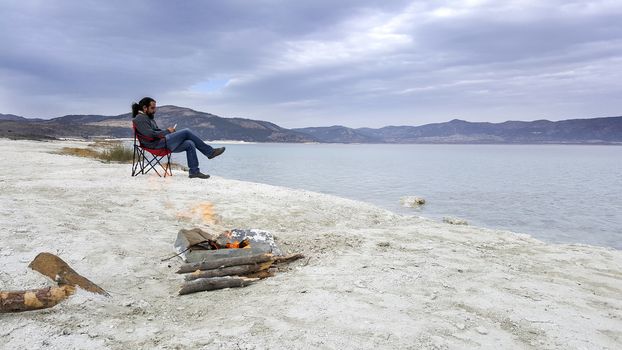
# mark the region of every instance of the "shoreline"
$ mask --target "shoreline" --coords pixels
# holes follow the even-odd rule
[[[233,140],[205,140],[206,142],[228,144],[292,144],[315,145],[396,145],[445,145],[468,146],[483,146],[492,145],[501,146],[505,145],[510,146],[613,146],[622,147],[622,142],[555,142],[513,143],[509,142],[503,143],[496,143],[480,142],[482,143],[468,142],[463,143],[457,142],[428,142],[406,143],[385,143],[327,142],[272,142]],[[120,137],[118,138],[106,136],[93,136],[87,139],[83,138],[75,137],[44,138],[41,136],[31,139],[19,134],[20,138],[10,140],[39,141],[75,141],[92,142],[96,140],[117,141],[132,141],[133,137],[124,138]],[[9,139],[4,137],[0,137],[0,139]]]
[[[77,141],[38,142],[0,139],[0,150],[10,159],[20,159],[20,167],[9,167],[0,176],[0,208],[3,218],[0,284],[2,290],[29,289],[53,284],[26,267],[39,251],[55,252],[78,272],[112,293],[109,299],[82,291],[53,308],[34,312],[0,315],[5,326],[0,339],[9,349],[44,346],[51,348],[83,347],[96,348],[291,348],[470,348],[617,348],[622,346],[622,252],[614,249],[580,244],[548,244],[525,234],[468,226],[450,225],[419,217],[400,215],[367,203],[324,194],[214,177],[206,181],[190,180],[177,170],[170,179],[147,175],[131,178],[129,164],[106,164],[93,160],[49,153]],[[173,251],[173,242],[179,229],[212,226],[192,210],[205,202],[212,204],[219,225],[229,228],[254,228],[270,230],[285,253],[301,252],[310,258],[308,264],[294,262],[289,270],[245,288],[177,296],[180,276],[173,274],[180,261],[159,262]]]

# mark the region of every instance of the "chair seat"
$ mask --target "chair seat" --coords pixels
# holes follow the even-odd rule
[[[146,151],[147,151],[155,156],[164,156],[168,155],[172,153],[171,151],[165,148],[159,149],[154,149],[143,147],[142,145],[138,147],[140,147]]]

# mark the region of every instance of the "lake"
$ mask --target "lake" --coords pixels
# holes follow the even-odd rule
[[[585,243],[622,249],[622,146],[544,145],[383,145],[358,144],[354,145],[334,144],[226,144],[227,150],[223,155],[211,161],[200,155],[203,172],[228,178],[308,190],[368,202],[401,214],[414,215],[440,220],[444,217],[453,217],[466,220],[472,225],[527,233],[544,241],[560,243]],[[425,198],[426,204],[418,209],[400,206],[400,197],[416,196]],[[185,165],[185,155],[175,154],[175,161]]]

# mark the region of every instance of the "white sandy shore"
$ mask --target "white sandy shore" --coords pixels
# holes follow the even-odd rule
[[[130,177],[130,165],[105,164],[89,159],[51,154],[65,145],[87,145],[76,141],[48,142],[0,140],[3,169],[0,175],[0,267],[0,290],[36,288],[54,284],[26,266],[41,251],[56,253],[79,272],[113,294],[109,299],[82,291],[53,308],[34,312],[0,315],[0,349],[52,348],[175,349],[197,348],[216,349],[472,349],[622,349],[622,251],[582,245],[551,245],[523,235],[479,228],[449,225],[415,217],[400,216],[367,204],[309,192],[217,178],[206,180],[190,179],[180,172],[167,179],[150,176]],[[203,227],[200,217],[189,215],[192,209],[206,202],[211,202],[226,228],[258,228],[272,231],[285,252],[304,252],[312,259],[291,264],[291,270],[244,288],[177,296],[181,276],[174,274],[180,260],[159,261],[173,252],[173,243],[179,228]],[[219,166],[216,158],[206,168]]]

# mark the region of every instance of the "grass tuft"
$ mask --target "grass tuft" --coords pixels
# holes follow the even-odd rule
[[[118,144],[99,153],[99,159],[109,162],[115,162],[128,163],[132,162],[133,156],[133,149],[124,146],[120,144]]]
[[[133,158],[133,149],[125,146],[119,142],[115,142],[101,143],[97,142],[94,144],[88,145],[92,148],[63,147],[59,153],[62,154],[83,157],[97,159],[106,162],[131,163]]]
[[[89,148],[65,147],[58,152],[60,154],[83,157],[95,159],[108,163],[112,162],[121,163],[132,163],[133,157],[133,148],[124,146],[121,142],[115,141],[97,141],[94,143],[89,144]],[[184,171],[188,171],[187,167],[177,163],[173,162],[171,164],[172,169],[175,169]]]

